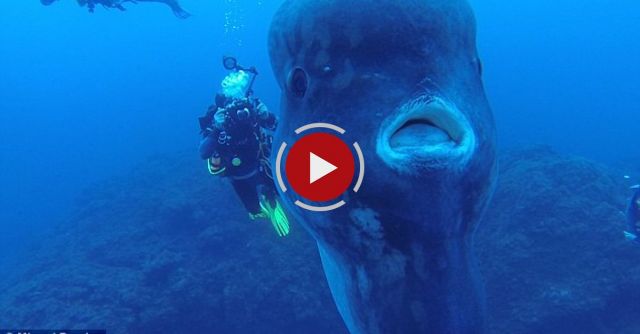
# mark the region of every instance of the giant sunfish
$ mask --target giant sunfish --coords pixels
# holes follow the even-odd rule
[[[295,128],[311,123],[326,122],[345,128],[345,142],[359,142],[366,161],[366,175],[358,194],[350,194],[346,205],[329,212],[311,212],[294,205],[297,195],[289,191],[281,194],[286,207],[316,240],[324,269],[337,307],[349,331],[354,334],[403,333],[480,333],[484,331],[483,296],[471,247],[473,234],[493,191],[496,175],[495,133],[493,117],[485,95],[481,78],[482,67],[476,49],[474,16],[468,2],[459,0],[286,0],[275,16],[270,30],[269,45],[272,67],[282,91],[281,121],[274,142],[296,142]]]

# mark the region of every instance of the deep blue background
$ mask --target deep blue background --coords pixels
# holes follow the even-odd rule
[[[272,81],[266,47],[266,39],[271,9],[254,2],[246,5],[225,1],[214,2],[185,1],[185,7],[195,15],[187,20],[177,20],[167,8],[159,4],[130,5],[127,13],[98,8],[93,16],[70,0],[46,7],[35,1],[4,2],[0,17],[0,74],[0,185],[0,251],[16,250],[35,242],[44,228],[67,216],[79,191],[100,185],[98,181],[123,172],[154,154],[196,148],[199,139],[197,119],[209,105],[224,73],[221,64],[222,53],[236,53],[244,62],[258,66],[263,72],[255,88],[276,109],[277,89]],[[245,12],[253,13],[252,19]]]
[[[267,27],[279,1],[183,1],[184,6],[195,15],[187,20],[177,20],[165,6],[154,4],[130,5],[126,13],[98,8],[93,16],[69,0],[47,7],[33,0],[4,2],[0,14],[0,249],[3,254],[16,254],[27,245],[36,243],[43,230],[64,218],[72,210],[74,198],[83,190],[99,186],[99,181],[124,172],[153,154],[195,149],[199,138],[196,117],[202,113],[210,102],[224,72],[220,65],[221,54],[234,53],[246,64],[256,65],[262,71],[255,90],[273,109],[277,109],[278,90],[270,72],[266,43]],[[472,2],[478,18],[479,48],[484,63],[486,89],[496,116],[502,148],[533,143],[547,143],[562,152],[579,154],[606,163],[640,160],[640,151],[637,146],[640,111],[638,104],[640,81],[640,3],[634,0],[608,1],[476,1]]]

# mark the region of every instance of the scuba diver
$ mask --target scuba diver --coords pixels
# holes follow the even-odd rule
[[[636,190],[627,209],[627,217],[628,231],[624,232],[626,238],[637,243],[640,243],[640,185],[637,185],[631,188]]]
[[[276,129],[277,119],[258,98],[253,96],[252,87],[258,73],[254,67],[248,68],[240,67],[234,57],[224,57],[223,66],[231,72],[222,81],[222,91],[216,95],[215,104],[210,107],[205,115],[199,118],[201,133],[203,137],[199,149],[201,158],[206,160],[210,174],[228,178],[252,220],[260,218],[270,220],[279,236],[286,236],[289,232],[289,223],[282,207],[277,198],[278,196],[272,176],[269,160],[272,143],[272,136],[266,133]]]
[[[184,10],[180,5],[177,0],[77,0],[78,4],[83,7],[87,7],[89,10],[89,12],[94,12],[96,5],[101,5],[106,8],[114,8],[123,11],[127,9],[121,4],[128,2],[134,3],[143,2],[158,2],[163,3],[170,7],[173,11],[174,15],[180,18],[187,18],[192,15]],[[39,0],[42,4],[47,6],[59,0]]]

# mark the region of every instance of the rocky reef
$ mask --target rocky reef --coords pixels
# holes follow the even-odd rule
[[[580,158],[560,155],[544,147],[508,153],[501,160],[501,177],[493,202],[476,239],[476,243],[486,284],[491,333],[640,333],[640,248],[626,241],[623,236],[625,206],[630,193],[621,173],[615,173],[602,166]]]
[[[170,157],[154,157],[129,174],[106,184],[99,184],[87,190],[78,202],[78,211],[67,223],[59,227],[12,272],[20,273],[0,283],[0,324],[37,328],[107,328],[109,333],[247,333],[283,333],[292,328],[309,333],[340,333],[345,331],[333,304],[319,261],[316,248],[307,234],[298,228],[288,239],[279,239],[269,223],[249,220],[228,184],[209,176],[201,162],[189,154]]]
[[[331,299],[314,243],[298,225],[289,238],[279,240],[268,223],[248,220],[226,183],[207,176],[199,161],[187,153],[168,157],[154,157],[126,176],[90,188],[80,198],[76,212],[66,223],[58,226],[0,281],[0,323],[11,326],[107,328],[110,333],[147,333],[196,331],[203,333],[347,333]],[[626,242],[622,236],[625,203],[630,191],[621,174],[582,158],[560,155],[543,146],[504,153],[500,163],[501,175],[496,194],[476,237],[476,248],[485,280],[490,333],[639,333],[640,327],[640,248]]]

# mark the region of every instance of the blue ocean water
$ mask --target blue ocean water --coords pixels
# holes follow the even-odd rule
[[[272,110],[278,110],[280,93],[270,68],[266,38],[270,21],[280,2],[263,0],[180,1],[194,16],[180,21],[162,4],[130,4],[126,12],[97,8],[93,15],[70,0],[45,7],[35,0],[6,2],[0,9],[0,164],[0,267],[13,261],[32,245],[40,243],[51,227],[64,221],[77,209],[76,199],[83,193],[98,191],[104,181],[125,173],[154,156],[193,150],[195,158],[199,137],[197,119],[208,107],[225,72],[220,63],[222,54],[233,54],[246,64],[254,65],[261,71],[254,90]],[[638,102],[640,82],[640,3],[632,0],[611,1],[472,1],[478,23],[478,46],[483,63],[485,87],[496,118],[501,151],[536,144],[550,145],[559,153],[578,155],[605,165],[619,167],[634,180],[640,181],[640,149],[636,146],[640,116]]]
[[[221,1],[217,3],[186,2],[184,6],[195,15],[187,20],[178,20],[164,5],[154,4],[131,6],[127,12],[99,8],[92,15],[72,1],[62,1],[46,8],[37,1],[4,3],[0,41],[4,46],[0,57],[2,69],[0,96],[1,174],[3,190],[0,194],[0,244],[13,248],[28,243],[46,226],[68,214],[74,198],[83,189],[90,189],[95,182],[125,171],[151,155],[196,147],[199,139],[197,119],[212,101],[224,71],[220,64],[223,53],[234,54],[247,63],[255,64],[262,72],[256,87],[265,101],[276,108],[279,93],[271,74],[266,48],[266,37],[270,17],[277,6],[250,2]]]

